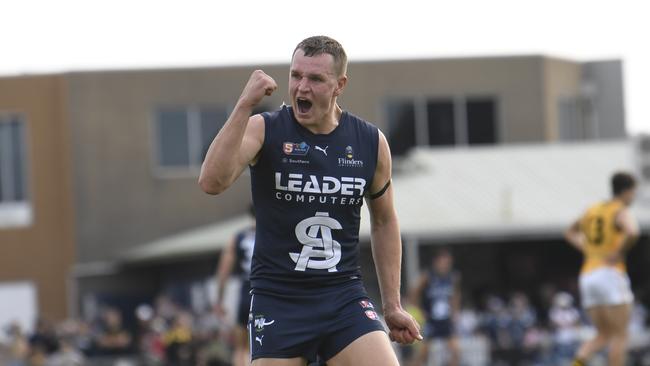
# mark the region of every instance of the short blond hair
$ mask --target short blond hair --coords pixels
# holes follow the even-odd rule
[[[298,49],[303,51],[306,56],[310,57],[322,54],[330,54],[334,60],[334,69],[338,76],[345,75],[347,68],[347,56],[342,46],[338,41],[326,36],[312,36],[301,41],[294,50],[293,56]]]

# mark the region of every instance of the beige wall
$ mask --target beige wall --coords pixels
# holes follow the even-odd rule
[[[253,68],[217,69],[138,71],[129,72],[85,73],[68,75],[70,101],[69,105],[74,142],[74,158],[78,222],[79,256],[82,261],[109,260],[119,258],[123,251],[133,246],[205,224],[210,224],[222,218],[245,211],[250,199],[249,176],[245,175],[227,192],[218,196],[209,196],[201,191],[197,183],[197,172],[174,177],[161,176],[155,169],[153,122],[155,108],[161,105],[214,104],[232,107]],[[269,105],[279,106],[287,89],[282,85],[270,101]],[[285,68],[269,68],[269,72],[275,77],[286,80]]]
[[[581,74],[582,70],[580,64],[562,60],[548,58],[544,60],[543,66],[544,74],[544,78],[543,89],[544,87],[543,100],[544,105],[543,114],[546,128],[545,133],[546,140],[554,141],[559,139],[559,116],[558,105],[560,98],[575,97],[580,94]]]
[[[63,78],[56,76],[38,76],[40,77],[0,78],[0,111],[20,113],[26,122],[26,136],[29,191],[33,212],[33,224],[27,228],[0,229],[0,281],[31,281],[36,285],[40,315],[53,320],[63,319],[67,313],[67,294],[66,279],[75,258],[75,248],[73,234],[73,215],[68,126],[64,118],[64,96],[62,92]]]
[[[382,102],[391,97],[449,96],[453,97],[496,96],[500,143],[539,141],[543,138],[542,101],[542,57],[509,57],[504,58],[447,59],[394,62],[380,62],[351,64],[348,72],[350,76],[349,87],[341,99],[342,103],[356,113],[376,123],[385,129],[387,122],[384,115]]]

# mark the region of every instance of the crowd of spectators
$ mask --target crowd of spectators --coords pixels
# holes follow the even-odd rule
[[[468,346],[461,350],[462,359],[486,359],[489,366],[553,366],[570,364],[580,344],[594,335],[594,331],[585,312],[579,308],[573,296],[566,292],[554,292],[545,308],[534,307],[524,293],[516,292],[507,297],[488,295],[480,310],[472,306],[464,306],[457,318],[456,327],[461,343],[466,345],[487,344],[485,348]],[[650,333],[647,322],[647,309],[639,302],[634,302],[630,326],[630,359],[633,365],[650,365]],[[471,352],[486,352],[485,357],[476,357]],[[466,360],[465,364],[474,364]],[[411,351],[404,354],[414,354]]]
[[[227,330],[210,311],[200,314],[194,314],[172,302],[162,295],[152,305],[144,304],[137,307],[134,318],[136,324],[124,324],[122,311],[109,305],[103,307],[98,318],[90,321],[68,320],[55,325],[39,319],[32,333],[27,335],[20,325],[14,323],[3,328],[4,336],[0,338],[0,365],[17,366],[155,366],[215,366],[228,365],[230,346],[230,340]]]
[[[0,364],[11,366],[75,366],[80,365],[113,366],[217,366],[230,364],[231,341],[228,326],[218,319],[210,309],[202,313],[192,312],[176,304],[166,297],[161,296],[153,303],[138,306],[133,317],[135,324],[125,324],[122,312],[115,307],[103,306],[97,318],[88,321],[68,320],[55,325],[41,319],[37,321],[33,331],[28,334],[17,323],[3,326],[0,341]],[[577,306],[572,295],[564,292],[557,292],[545,310],[535,309],[525,294],[516,292],[508,297],[487,296],[481,307],[465,306],[457,319],[457,331],[461,339],[479,338],[486,341],[489,365],[559,365],[568,363],[581,341],[592,334],[586,316]],[[640,365],[650,364],[650,341],[647,337],[646,310],[640,303],[635,303],[630,329],[632,358]]]

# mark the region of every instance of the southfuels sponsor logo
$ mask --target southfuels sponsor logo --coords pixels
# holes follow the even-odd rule
[[[281,159],[282,163],[289,164],[310,164],[310,162],[311,161],[297,158],[285,158],[287,157]]]

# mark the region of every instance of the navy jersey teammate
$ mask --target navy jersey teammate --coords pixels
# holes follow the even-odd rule
[[[459,344],[454,329],[454,322],[460,310],[460,274],[453,270],[453,257],[449,251],[442,248],[433,259],[429,270],[422,275],[413,293],[413,303],[422,306],[423,311],[426,315],[426,322],[424,333],[426,341],[420,349],[413,363],[413,366],[428,365],[429,348],[431,341],[436,339],[445,340],[449,351],[449,365],[454,366],[459,365]]]
[[[225,311],[223,306],[224,292],[227,281],[231,274],[237,275],[241,281],[236,317],[236,322],[233,332],[233,339],[234,351],[232,357],[232,362],[233,366],[245,366],[248,362],[248,342],[246,330],[248,319],[250,296],[250,276],[252,256],[255,242],[255,224],[236,234],[228,246],[221,255],[216,275],[217,283],[217,300],[216,309],[217,315],[222,319],[225,315]],[[254,211],[251,205],[250,215],[254,216]]]
[[[278,87],[275,81],[259,69],[252,73],[229,119],[211,144],[202,167],[199,184],[206,193],[217,194],[228,188],[248,165],[251,169],[252,189],[257,219],[257,231],[251,278],[252,293],[249,329],[254,365],[302,365],[318,356],[330,365],[398,365],[396,356],[361,283],[358,266],[358,236],[361,204],[366,200],[371,216],[371,239],[382,299],[383,313],[388,326],[390,339],[402,343],[410,343],[421,338],[417,324],[401,307],[399,294],[401,251],[399,228],[392,197],[390,151],[384,135],[370,124],[340,108],[336,100],[347,84],[345,52],[338,42],[328,37],[318,36],[305,39],[294,49],[289,76],[289,90],[291,105],[274,112],[251,116],[253,108]]]

